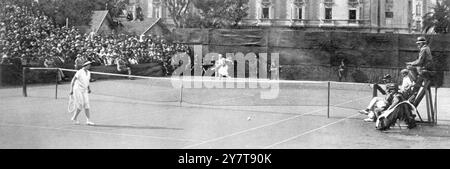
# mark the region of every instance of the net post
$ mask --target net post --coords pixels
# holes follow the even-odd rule
[[[331,83],[332,82],[328,81],[328,94],[327,98],[328,96],[327,101],[327,118],[330,118],[330,99],[331,95],[330,97],[331,93]]]
[[[59,74],[59,69],[54,69],[56,70],[56,74],[55,87],[55,98],[57,101],[58,97],[58,88]]]
[[[438,116],[437,118],[438,114],[437,104],[438,106],[437,101],[438,103],[438,95],[437,97],[438,93],[438,87],[436,87],[435,90],[435,97],[434,106],[435,112],[434,110],[435,116],[435,124],[436,126],[438,122],[437,122],[438,120]]]
[[[430,93],[430,91],[428,87],[423,89],[425,90],[425,93],[426,101],[427,113],[428,123],[432,123],[434,117],[432,115],[432,104],[430,98],[431,98]]]
[[[182,107],[183,100],[183,96],[184,82],[182,78],[181,80],[181,84],[180,93],[179,106]]]
[[[23,92],[23,96],[26,97],[27,97],[27,83],[26,81],[27,77],[26,79],[27,73],[27,69],[28,69],[27,67],[23,67],[22,74],[22,78]]]

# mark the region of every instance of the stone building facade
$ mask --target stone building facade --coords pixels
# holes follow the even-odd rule
[[[419,33],[422,25],[422,17],[431,10],[433,0],[249,0],[249,14],[247,18],[243,20],[242,25],[252,27],[290,27],[298,29],[317,30],[345,30],[362,32],[383,33]],[[162,18],[166,23],[170,23],[170,18],[162,0],[131,0],[129,1],[140,5],[144,12],[144,15],[149,18]]]

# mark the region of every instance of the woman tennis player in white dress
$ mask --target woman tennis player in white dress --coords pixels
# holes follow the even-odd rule
[[[218,71],[217,72],[220,78],[230,78],[228,70],[229,68],[228,62],[229,63],[233,62],[230,60],[232,59],[227,58],[222,55],[220,55],[220,57],[218,61],[217,62]]]
[[[91,66],[92,62],[88,61],[83,64],[83,68],[77,71],[77,72],[72,80],[71,85],[70,96],[73,96],[73,100],[76,111],[74,111],[74,114],[71,120],[76,124],[80,124],[77,118],[81,111],[84,109],[87,119],[86,125],[96,125],[90,121],[90,113],[89,94],[91,93],[90,86],[90,81],[91,75],[89,70]]]

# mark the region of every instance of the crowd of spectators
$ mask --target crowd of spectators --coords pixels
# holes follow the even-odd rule
[[[11,64],[19,59],[22,65],[33,66],[62,67],[69,65],[73,65],[78,66],[76,60],[81,63],[88,60],[95,62],[94,66],[112,66],[118,63],[123,63],[129,65],[137,64],[156,63],[161,64],[166,70],[167,74],[174,69],[171,60],[172,56],[179,52],[185,52],[191,55],[190,49],[185,45],[172,43],[159,36],[132,35],[118,34],[103,35],[101,36],[94,33],[81,34],[76,28],[61,27],[56,27],[52,20],[36,9],[32,7],[20,7],[8,1],[0,3],[0,38],[1,64]]]

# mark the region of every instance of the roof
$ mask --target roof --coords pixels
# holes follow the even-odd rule
[[[144,34],[148,32],[150,30],[161,21],[161,18],[156,18],[158,19],[153,21],[153,23],[141,34]]]
[[[146,33],[152,29],[155,26],[159,24],[161,24],[161,18],[146,18],[142,21],[128,22],[122,22],[123,26],[124,25],[126,32],[131,33],[138,35],[141,35]]]
[[[93,30],[97,33],[102,24],[106,21],[104,20],[109,20],[109,11],[105,10],[103,11],[93,11],[92,19],[90,24],[91,28],[91,30]]]

